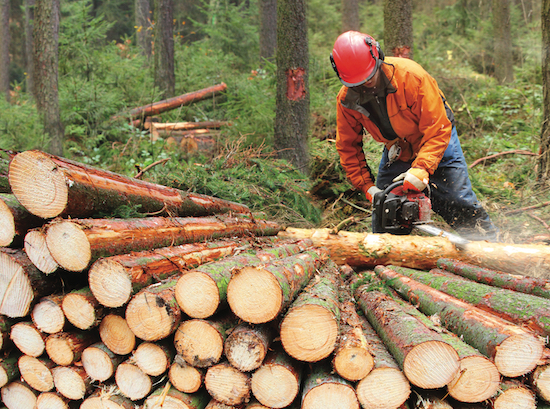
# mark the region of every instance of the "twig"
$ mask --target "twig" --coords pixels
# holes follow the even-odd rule
[[[354,216],[351,216],[346,219],[342,221],[336,226],[333,228],[332,232],[333,234],[337,234],[339,230],[351,222],[355,221],[355,220]]]
[[[485,161],[491,159],[504,155],[511,154],[526,155],[533,156],[537,156],[537,154],[530,151],[522,150],[511,150],[513,151],[509,151],[501,152],[481,158],[478,159],[471,164],[470,163],[469,168],[472,168],[480,163]]]
[[[548,230],[550,230],[550,226],[543,220],[537,216],[534,215],[530,213],[527,213],[528,216],[538,221]]]
[[[550,201],[546,201],[548,202],[540,203],[540,204],[522,208],[509,211],[504,213],[505,215],[509,215],[517,213],[524,212],[530,210],[536,209],[550,205]]]
[[[143,169],[134,176],[134,178],[139,179],[144,173],[152,168],[157,165],[165,163],[170,160],[170,158],[166,158],[155,162],[149,165],[145,168]]]
[[[355,203],[349,202],[349,201],[342,197],[340,200],[349,205],[361,211],[365,212],[370,213],[370,211],[354,204]]]

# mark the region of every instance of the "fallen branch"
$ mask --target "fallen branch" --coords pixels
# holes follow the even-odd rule
[[[548,230],[550,230],[550,226],[543,220],[537,216],[534,215],[530,213],[527,213],[528,216],[538,221]]]
[[[549,201],[535,205],[521,208],[509,211],[504,213],[505,215],[509,215],[518,213],[522,213],[529,210],[533,210],[536,209],[550,205],[550,201]]]
[[[166,158],[157,161],[149,165],[143,169],[138,172],[134,177],[134,178],[138,179],[146,172],[155,166],[159,164],[163,164],[170,160],[170,158]]]
[[[537,154],[530,151],[524,150],[511,150],[513,151],[509,151],[501,152],[481,158],[478,159],[471,164],[469,166],[470,169],[479,164],[486,161],[487,160],[497,158],[497,157],[509,154],[527,155],[532,156],[537,156]]]

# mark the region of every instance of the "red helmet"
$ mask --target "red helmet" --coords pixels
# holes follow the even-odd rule
[[[347,31],[339,36],[336,41],[332,52],[330,56],[331,63],[341,82],[348,87],[358,86],[369,80],[375,73],[379,65],[379,60],[383,58],[378,44],[371,36],[355,31]]]

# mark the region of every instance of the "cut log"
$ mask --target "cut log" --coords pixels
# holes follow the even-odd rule
[[[233,313],[246,322],[257,324],[270,322],[280,315],[293,301],[297,295],[308,283],[326,258],[323,253],[312,250],[295,255],[271,261],[258,266],[247,266],[236,268],[232,271],[232,276],[227,286],[227,301]]]
[[[158,376],[164,374],[169,368],[175,354],[172,346],[172,349],[166,344],[143,342],[135,349],[132,356],[134,363],[146,374],[152,376]]]
[[[233,406],[235,405],[228,405],[218,401],[214,399],[211,399],[208,403],[205,409],[242,409],[242,405]]]
[[[297,396],[300,389],[302,374],[302,363],[293,359],[286,354],[279,344],[279,348],[274,350],[268,354],[263,363],[253,374],[251,378],[251,391],[258,401],[264,405],[271,408],[284,408],[291,404]]]
[[[361,308],[369,321],[402,368],[405,375],[412,384],[425,389],[441,388],[451,382],[459,371],[459,358],[455,349],[444,340],[439,333],[428,328],[416,318],[410,315],[394,300],[389,296],[377,291],[369,291],[367,286],[361,286],[356,291],[356,297]]]
[[[47,246],[56,262],[63,268],[69,271],[82,271],[98,258],[155,248],[164,247],[230,236],[261,235],[274,235],[278,229],[275,223],[263,221],[254,221],[245,217],[217,216],[218,217],[178,218],[151,217],[140,219],[80,219],[53,221],[48,224],[46,239]]]
[[[280,338],[285,351],[294,358],[302,361],[315,362],[328,357],[335,349],[340,315],[339,310],[336,278],[338,274],[338,269],[331,260],[327,260],[318,275],[311,279],[309,283],[292,304],[282,320],[280,328]]]
[[[534,333],[521,328],[499,317],[484,311],[439,291],[401,275],[393,270],[381,266],[375,268],[375,272],[391,286],[402,296],[417,305],[422,312],[428,316],[439,315],[442,323],[446,328],[463,338],[466,342],[477,349],[486,356],[492,359],[501,374],[505,376],[515,377],[523,375],[533,370],[543,355],[544,342]]]
[[[44,392],[37,396],[36,409],[69,409],[69,399],[56,392]]]
[[[45,221],[43,219],[29,213],[17,200],[13,194],[0,194],[0,246],[22,247],[23,239],[28,230],[43,225]]]
[[[237,318],[231,314],[227,313],[209,320],[197,319],[192,319],[184,321],[178,328],[174,336],[174,342],[177,353],[190,365],[201,368],[206,368],[218,362],[223,354],[225,340],[229,330],[233,329],[237,324]]]
[[[91,334],[89,332],[77,331],[76,330],[69,332],[60,332],[50,335],[46,340],[46,351],[51,360],[58,365],[67,366],[81,360],[81,354],[85,348],[97,341],[97,333]]]
[[[0,350],[5,350],[13,344],[10,341],[10,336],[12,325],[14,324],[11,320],[4,316],[0,315]]]
[[[102,389],[100,389],[84,400],[79,409],[135,409],[135,404],[129,399],[123,396],[122,397],[114,385],[110,387]]]
[[[246,409],[272,409],[268,407],[263,405],[256,400],[255,399],[251,399],[251,401],[243,408]]]
[[[249,265],[254,265],[271,260],[292,255],[304,250],[313,243],[308,240],[295,242],[282,242],[281,245],[270,248],[265,248],[255,253],[238,255],[213,263],[203,265],[183,275],[178,281],[175,291],[176,299],[183,312],[193,318],[208,318],[225,305],[227,300],[227,286],[232,277],[233,271],[237,268]]]
[[[239,405],[245,403],[250,398],[250,376],[233,367],[228,362],[222,362],[208,368],[204,381],[206,389],[211,396],[216,400],[227,405]]]
[[[104,382],[113,376],[119,364],[124,360],[124,356],[115,354],[110,350],[107,347],[104,343],[99,342],[84,349],[81,356],[81,361],[84,368],[89,377],[94,381]]]
[[[84,398],[91,390],[91,380],[82,367],[74,366],[56,366],[52,371],[55,386],[58,392],[65,397],[71,400],[79,400]]]
[[[118,365],[115,374],[115,381],[121,393],[132,401],[136,401],[145,398],[151,392],[153,383],[151,377],[146,374],[136,365],[129,360],[128,360]]]
[[[167,132],[174,131],[200,130],[213,129],[218,129],[225,126],[229,126],[232,124],[230,122],[220,121],[204,121],[200,122],[184,122],[170,123],[150,122],[145,125],[145,129],[150,129],[151,132],[158,131],[163,131]]]
[[[74,290],[64,296],[62,303],[62,309],[67,320],[77,328],[83,330],[87,330],[98,325],[101,321],[104,315],[104,310],[97,299],[93,295],[89,287],[85,287],[85,288]]]
[[[367,376],[358,382],[356,386],[356,391],[358,399],[363,408],[400,408],[406,401],[409,397],[411,391],[410,384],[399,367],[399,366],[378,335],[364,316],[360,316],[362,330],[374,358],[374,368],[369,372]]]
[[[274,331],[272,327],[266,324],[253,326],[246,323],[241,323],[231,331],[225,340],[224,345],[224,353],[230,364],[236,368],[243,372],[249,372],[259,368],[267,354],[274,335]]]
[[[9,185],[8,173],[9,165],[9,160],[8,160],[4,158],[0,157],[0,193],[11,193],[11,189]]]
[[[332,234],[332,229],[304,229],[289,228],[280,232],[278,237],[292,239],[311,239],[316,246],[322,246],[327,248],[332,259],[338,264],[348,264],[353,267],[372,268],[377,265],[385,265],[389,264],[425,270],[436,267],[438,258],[450,258],[510,273],[550,278],[550,247],[545,245],[513,245],[501,243],[477,242],[472,242],[460,251],[447,239],[442,237],[405,236],[386,234],[359,233],[340,231],[336,234]]]
[[[151,409],[164,409],[169,408],[180,409],[203,409],[210,399],[206,391],[202,390],[199,392],[192,394],[188,394],[180,391],[174,388],[168,383],[167,384],[157,389],[153,392],[145,399],[144,408]]]
[[[3,404],[9,409],[36,409],[36,404],[38,392],[23,382],[15,381],[1,388],[1,395]]]
[[[15,345],[23,354],[38,358],[45,350],[45,341],[48,335],[42,332],[31,322],[20,322],[13,325],[10,331],[10,337]]]
[[[62,308],[63,295],[53,294],[52,295],[41,298],[37,304],[34,307],[31,313],[31,317],[33,322],[40,331],[50,334],[61,332],[65,326],[66,320]]]
[[[165,140],[167,145],[178,146],[181,151],[186,154],[199,152],[204,155],[212,155],[216,153],[219,145],[217,141],[221,132],[203,129],[196,129],[198,130],[186,131],[158,131],[158,135],[166,138]]]
[[[176,274],[205,263],[228,256],[246,243],[244,240],[226,240],[214,242],[186,244],[109,257],[96,261],[90,268],[88,277],[92,292],[101,304],[113,308],[122,306],[130,300],[131,296],[147,286]]]
[[[536,391],[537,395],[546,401],[550,403],[550,364],[546,364],[537,367],[534,371],[532,375],[532,380],[531,382]]]
[[[519,381],[510,379],[511,380],[504,380],[500,386],[501,393],[492,401],[492,407],[495,409],[535,409],[537,408],[535,396],[534,392],[520,382]]]
[[[9,180],[13,193],[19,202],[31,213],[45,219],[59,216],[77,218],[93,217],[100,213],[109,213],[122,206],[130,206],[139,208],[139,212],[157,214],[162,211],[171,216],[201,216],[230,212],[250,214],[250,210],[246,205],[240,204],[209,196],[183,191],[125,176],[38,151],[25,151],[16,155],[10,163]]]
[[[122,314],[116,313],[114,312],[107,315],[102,320],[99,328],[99,332],[101,340],[107,347],[110,350],[114,353],[120,355],[127,355],[134,349],[136,342],[136,338]]]
[[[194,367],[186,363],[184,359],[180,355],[176,355],[170,367],[168,374],[170,383],[177,389],[186,393],[193,393],[199,390],[203,382],[205,370]]]
[[[500,271],[485,268],[452,259],[440,259],[436,262],[438,267],[464,277],[478,282],[497,287],[504,288],[519,292],[536,295],[541,297],[550,298],[550,280],[520,275],[511,274]]]
[[[59,266],[52,256],[51,253],[47,247],[46,240],[46,234],[43,229],[35,229],[27,232],[24,241],[24,248],[27,255],[33,264],[43,273],[47,275],[53,273],[59,269]]]
[[[49,295],[61,288],[61,282],[58,277],[51,276],[47,277],[36,268],[22,250],[16,249],[0,248],[0,292],[1,296],[0,305],[0,314],[13,318],[27,316],[34,300],[44,295]]]
[[[335,409],[358,409],[360,408],[354,388],[349,382],[338,376],[332,374],[330,365],[323,363],[316,363],[307,377],[304,383],[302,394],[302,409],[324,409],[328,408]]]
[[[19,377],[20,373],[18,365],[19,355],[17,352],[13,351],[10,354],[0,359],[0,388],[15,380]]]
[[[30,386],[37,391],[42,392],[46,392],[52,390],[54,387],[54,380],[52,370],[55,366],[55,363],[48,358],[37,358],[24,355],[20,355],[18,362],[18,366],[22,379]]]

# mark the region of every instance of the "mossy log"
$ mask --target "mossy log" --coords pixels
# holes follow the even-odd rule
[[[151,409],[175,408],[196,409],[203,409],[210,400],[210,396],[203,390],[193,394],[184,393],[171,386],[168,382],[154,391],[145,399],[144,408]]]
[[[242,323],[231,330],[224,343],[224,353],[230,364],[236,368],[244,372],[250,372],[260,367],[266,356],[275,335],[274,329],[269,324],[251,325],[246,323]]]
[[[5,316],[0,315],[0,351],[8,349],[12,345],[10,341],[10,334],[12,326],[16,323],[12,320]]]
[[[118,355],[114,353],[102,342],[98,342],[84,349],[81,356],[81,362],[88,376],[94,381],[104,382],[113,376],[119,364],[125,359],[124,355]]]
[[[60,266],[69,271],[81,271],[85,269],[94,261],[101,257],[105,257],[147,249],[158,248],[202,241],[208,239],[216,239],[226,237],[251,235],[266,236],[275,234],[280,229],[276,223],[261,220],[255,221],[245,217],[220,215],[215,217],[175,218],[153,217],[133,219],[79,219],[52,221],[47,225],[46,242],[53,258]]]
[[[84,288],[73,290],[64,296],[61,306],[64,314],[68,321],[78,329],[85,330],[95,327],[100,323],[106,311],[96,298],[93,295],[89,287],[84,287]]]
[[[0,246],[7,247],[22,247],[24,237],[28,230],[34,228],[41,226],[45,223],[45,220],[30,213],[18,202],[14,195],[0,193]]]
[[[0,157],[0,193],[11,193],[11,188],[9,184],[8,174],[9,164],[9,160],[6,159],[2,157]]]
[[[18,361],[20,356],[17,351],[12,351],[10,354],[0,359],[0,388],[13,381],[20,377],[20,373],[18,365]]]
[[[204,382],[206,389],[212,398],[227,405],[240,405],[248,401],[250,397],[250,376],[233,367],[227,362],[222,362],[217,364],[210,366],[207,371]]]
[[[522,275],[513,274],[481,267],[471,264],[452,259],[439,259],[437,262],[437,267],[478,282],[496,287],[504,288],[523,293],[530,294],[546,298],[550,298],[550,280]]]
[[[16,155],[9,164],[9,181],[13,193],[20,203],[31,213],[45,219],[59,216],[77,218],[95,217],[100,213],[110,213],[122,206],[137,207],[141,213],[161,214],[183,217],[188,216],[202,216],[229,212],[250,214],[249,208],[245,205],[204,195],[179,190],[106,171],[39,151],[25,151]]]
[[[492,359],[501,374],[505,376],[515,377],[523,375],[533,370],[543,355],[544,341],[531,331],[524,329],[505,320],[421,283],[415,281],[383,266],[375,267],[375,272],[402,296],[418,306],[421,311],[428,316],[435,315],[439,316],[443,325],[452,332],[460,336],[470,345],[477,349],[486,356]]]

